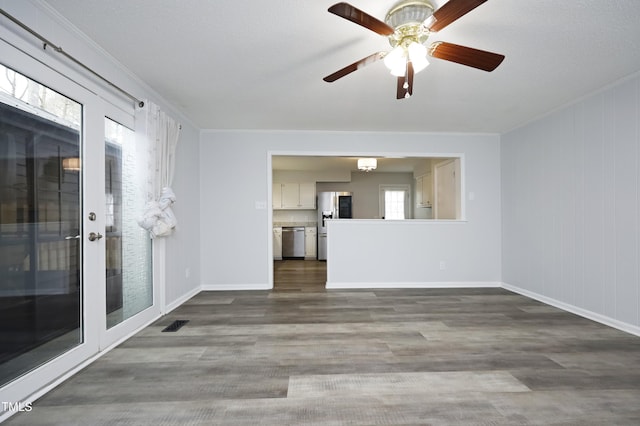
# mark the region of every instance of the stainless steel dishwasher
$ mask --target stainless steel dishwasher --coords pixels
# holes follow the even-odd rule
[[[305,227],[282,227],[282,258],[304,258],[305,254]]]

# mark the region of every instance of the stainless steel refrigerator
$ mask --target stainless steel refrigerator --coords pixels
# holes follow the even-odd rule
[[[327,260],[327,220],[336,219],[349,219],[353,218],[352,205],[352,192],[319,192],[317,197],[318,199],[318,231],[317,246],[318,260]]]

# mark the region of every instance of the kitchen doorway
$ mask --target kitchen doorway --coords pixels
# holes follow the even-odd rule
[[[380,212],[380,185],[402,185],[401,191],[404,195],[404,212],[395,214],[399,218],[425,220],[435,220],[433,209],[436,205],[436,166],[453,161],[455,172],[455,193],[450,196],[455,204],[456,215],[448,220],[465,220],[464,185],[464,155],[455,153],[405,153],[391,152],[383,153],[369,152],[365,153],[307,152],[267,152],[267,186],[269,190],[266,202],[256,201],[256,210],[268,209],[268,237],[270,241],[268,249],[269,267],[269,289],[307,291],[326,287],[327,275],[327,264],[311,260],[283,259],[283,227],[305,227],[305,232],[310,228],[317,230],[316,241],[322,241],[317,222],[317,203],[314,203],[313,185],[316,185],[315,196],[319,192],[345,191],[359,194],[357,198],[359,205],[353,204],[354,218],[365,219],[377,219],[387,215]],[[366,174],[357,169],[357,161],[361,156],[377,158],[376,172]],[[320,246],[312,243],[305,247],[305,259],[323,258]],[[314,254],[307,253],[307,247],[318,247]]]

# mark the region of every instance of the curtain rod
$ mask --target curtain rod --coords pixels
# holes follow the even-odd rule
[[[139,100],[139,99],[113,83],[74,57],[69,54],[60,46],[58,46],[11,15],[1,8],[0,9],[0,13],[15,24],[27,32],[40,40],[43,44],[43,49],[46,50],[48,46],[54,50],[95,76],[130,99],[136,102],[136,103],[141,109],[144,105],[144,101]]]

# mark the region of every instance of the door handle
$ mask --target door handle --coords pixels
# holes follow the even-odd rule
[[[67,236],[66,235],[65,240],[80,239],[80,235],[77,235],[73,236]]]
[[[88,237],[89,240],[91,241],[95,241],[100,239],[104,236],[102,234],[98,233],[91,232]]]

